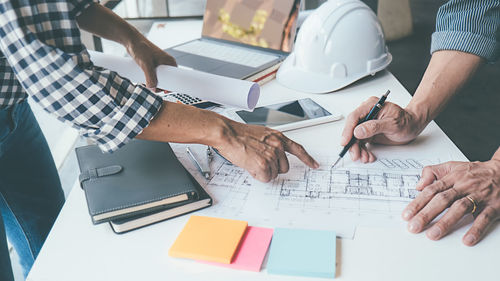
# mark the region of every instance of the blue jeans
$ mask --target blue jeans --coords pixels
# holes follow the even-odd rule
[[[25,101],[6,109],[0,109],[0,246],[0,280],[13,281],[9,255],[6,240],[7,236],[19,255],[25,278],[26,277],[48,234],[64,202],[64,196],[56,168],[45,138],[27,102]]]

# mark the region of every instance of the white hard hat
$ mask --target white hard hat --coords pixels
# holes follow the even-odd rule
[[[372,75],[388,66],[393,59],[385,44],[384,35],[380,24],[374,12],[362,2],[357,0],[331,0],[326,2],[314,11],[304,22],[299,31],[293,52],[289,56],[280,67],[277,74],[277,80],[286,87],[296,90],[312,93],[326,93],[340,89],[368,75]]]

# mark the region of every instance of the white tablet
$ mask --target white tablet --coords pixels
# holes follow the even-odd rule
[[[336,112],[330,112],[311,99],[308,98],[260,107],[255,108],[253,112],[245,111],[236,111],[235,114],[244,122],[248,124],[263,125],[281,131],[287,131],[334,121],[341,119],[342,115]]]

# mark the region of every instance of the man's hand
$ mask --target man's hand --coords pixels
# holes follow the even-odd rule
[[[127,46],[127,51],[144,72],[146,80],[146,86],[151,89],[155,90],[157,85],[158,81],[156,73],[156,68],[160,65],[166,65],[177,66],[175,59],[148,40],[141,35],[137,35],[136,39],[131,41],[132,43]]]
[[[341,145],[346,146],[353,134],[361,140],[350,149],[352,159],[364,162],[371,162],[375,160],[374,155],[367,150],[365,143],[370,142],[385,144],[405,144],[414,139],[425,127],[431,121],[440,113],[449,101],[468,80],[482,63],[483,59],[476,55],[458,51],[442,50],[433,53],[430,63],[419,85],[408,106],[404,109],[394,104],[386,102],[375,120],[369,121],[358,126],[358,122],[363,119],[378,100],[375,96],[364,103],[348,116],[344,130]]]
[[[341,146],[347,145],[353,135],[358,139],[358,142],[352,146],[350,150],[351,158],[355,161],[360,160],[364,163],[376,161],[376,157],[367,149],[366,144],[371,142],[375,143],[395,145],[405,144],[413,140],[424,128],[426,124],[414,113],[408,109],[404,109],[394,103],[386,102],[378,114],[376,119],[359,124],[368,114],[374,105],[378,102],[379,98],[375,97],[371,97],[355,110],[347,117],[345,126],[342,135]]]
[[[437,240],[448,234],[461,218],[473,211],[475,202],[476,208],[472,214],[475,218],[473,225],[463,238],[463,243],[468,246],[473,246],[481,240],[487,229],[500,215],[500,160],[494,159],[486,162],[449,162],[437,165],[425,167],[422,173],[422,177],[416,188],[422,192],[405,208],[402,215],[403,219],[409,221],[408,226],[409,231],[415,233],[423,231],[437,216],[448,208],[445,214],[425,232],[427,237],[433,240]]]
[[[280,132],[263,126],[249,125],[227,120],[228,130],[225,130],[224,138],[228,140],[216,147],[221,154],[232,163],[241,167],[249,171],[252,176],[260,181],[267,182],[277,177],[278,173],[286,173],[290,169],[285,151],[296,156],[309,167],[314,168],[318,168],[319,164],[310,156],[302,146],[289,139]]]
[[[311,168],[319,168],[318,163],[306,152],[302,146],[289,139],[280,132],[262,126],[248,125],[233,121],[214,112],[176,103],[164,102],[160,111],[151,122],[137,137],[142,139],[184,143],[198,143],[212,146],[218,150],[223,156],[234,164],[248,170],[251,175],[260,181],[268,182],[276,177],[280,173],[286,173],[289,168],[286,152],[293,154]]]
[[[170,65],[177,66],[174,58],[156,46],[146,38],[135,28],[117,15],[109,9],[97,3],[94,3],[90,5],[76,18],[80,28],[99,36],[122,44],[127,50],[127,51],[145,73],[146,82],[146,86],[151,89],[155,89],[157,85],[156,67],[160,65]]]

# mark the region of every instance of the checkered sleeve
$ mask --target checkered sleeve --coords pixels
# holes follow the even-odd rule
[[[102,151],[112,152],[140,133],[147,126],[161,107],[162,99],[142,86],[134,84],[111,71],[95,67],[91,62],[88,53],[79,40],[79,32],[75,21],[70,18],[63,18],[51,23],[51,31],[57,34],[64,33],[66,35],[47,39],[46,34],[38,32],[45,27],[36,23],[38,14],[24,14],[23,9],[13,6],[12,1],[0,1],[0,50],[5,56],[17,79],[27,93],[47,111],[62,120],[71,123],[82,132],[84,136],[95,139]],[[48,7],[46,18],[54,18]],[[67,5],[67,16],[73,6]]]

